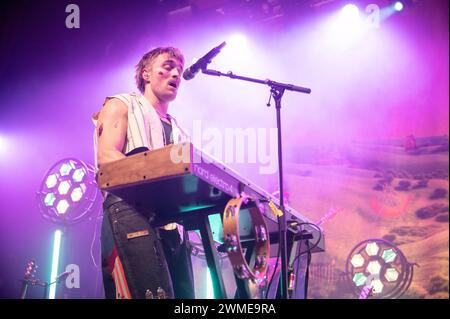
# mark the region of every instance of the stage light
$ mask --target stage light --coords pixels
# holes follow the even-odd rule
[[[55,282],[58,274],[59,260],[60,256],[60,252],[62,237],[62,231],[60,230],[56,230],[54,234],[53,249],[52,258],[52,262],[50,279],[49,283],[51,283]],[[55,299],[56,291],[56,286],[55,284],[51,284],[49,290],[48,299]]]
[[[363,256],[359,254],[357,254],[353,256],[351,260],[352,265],[356,268],[363,266],[364,262],[365,261]]]
[[[374,256],[378,254],[379,248],[375,241],[374,243],[369,243],[366,247],[366,251],[369,256]]]
[[[363,273],[355,273],[352,279],[352,280],[357,287],[365,285],[367,278]]]
[[[85,188],[86,188],[84,184],[81,184],[80,187],[78,187],[74,188],[71,194],[71,198],[73,202],[77,202],[81,200],[85,192]]]
[[[370,239],[357,244],[352,250],[347,258],[346,269],[346,275],[350,286],[355,294],[359,296],[365,287],[370,287],[372,291],[371,298],[384,299],[389,299],[398,298],[405,293],[411,283],[413,275],[413,264],[408,262],[402,252],[392,243],[383,239]]]
[[[60,195],[64,195],[67,194],[70,188],[70,184],[69,181],[65,180],[60,183],[58,187],[58,192]]]
[[[96,205],[100,203],[101,196],[95,181],[94,172],[93,167],[86,164],[79,160],[72,158],[68,158],[57,162],[46,173],[37,196],[38,206],[43,217],[52,222],[65,225],[75,223],[83,219]]]
[[[347,4],[330,19],[328,29],[329,27],[329,32],[333,46],[344,49],[348,48],[357,43],[362,36],[364,31],[364,27],[363,20],[360,14],[359,10],[357,6],[353,4]]]
[[[245,49],[247,45],[247,40],[245,36],[241,34],[234,34],[230,36],[227,42],[227,45],[229,49],[235,51],[239,51]]]
[[[56,199],[56,197],[54,193],[49,193],[45,195],[44,202],[45,206],[50,207],[53,205]]]
[[[366,271],[370,273],[372,275],[379,275],[381,268],[381,266],[378,261],[370,261],[368,265]]]
[[[57,184],[58,180],[57,181],[58,176],[57,174],[53,174],[49,176],[48,176],[46,180],[46,184],[47,188],[51,188],[55,186]]]
[[[56,207],[57,211],[57,213],[61,215],[66,213],[68,208],[70,207],[69,203],[65,200],[64,199],[59,201]]]
[[[357,6],[353,4],[346,4],[341,10],[341,17],[350,21],[353,21],[359,19],[359,10]]]
[[[390,263],[394,261],[396,257],[396,253],[391,249],[390,249],[383,251],[382,257],[386,263]]]
[[[73,181],[77,182],[81,182],[83,179],[85,175],[84,169],[82,168],[78,168],[80,169],[75,170],[72,176]]]
[[[386,270],[385,277],[387,281],[392,282],[397,280],[399,276],[399,275],[396,269],[394,268],[390,268]]]
[[[61,166],[59,171],[60,171],[61,176],[67,176],[69,174],[73,167],[71,161],[64,163]]]
[[[227,45],[225,46],[222,54],[218,56],[218,64],[225,66],[229,62],[229,67],[233,66],[233,68],[244,66],[245,67],[249,65],[249,61],[254,60],[254,56],[249,48],[248,38],[243,34],[239,33],[233,33],[226,36],[226,41]]]
[[[403,10],[404,6],[402,2],[400,1],[396,1],[394,4],[394,9],[399,12]]]
[[[378,279],[376,280],[374,280],[371,282],[372,286],[372,290],[374,294],[378,294],[382,293],[384,286],[382,282]]]

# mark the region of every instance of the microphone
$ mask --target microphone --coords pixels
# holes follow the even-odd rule
[[[206,69],[207,64],[211,63],[211,61],[214,57],[218,55],[220,51],[226,44],[225,40],[223,43],[209,51],[209,52],[188,68],[184,71],[183,76],[184,80],[189,80],[193,79],[198,72],[199,70],[203,70]]]

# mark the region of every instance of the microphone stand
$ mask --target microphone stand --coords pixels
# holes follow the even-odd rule
[[[282,216],[278,217],[279,229],[280,236],[279,241],[280,257],[281,261],[280,278],[279,286],[281,299],[288,299],[288,274],[287,276],[288,267],[286,237],[287,228],[286,221],[284,202],[283,172],[282,165],[282,146],[281,123],[281,100],[285,90],[309,94],[311,93],[311,89],[289,84],[280,83],[268,79],[264,80],[241,76],[234,74],[230,71],[226,73],[210,69],[206,69],[206,64],[201,73],[214,76],[224,76],[232,79],[236,79],[261,84],[268,85],[270,88],[270,96],[274,98],[275,102],[277,123],[278,149],[278,167],[279,189],[280,192],[279,205],[282,212]],[[267,106],[270,106],[270,100]]]

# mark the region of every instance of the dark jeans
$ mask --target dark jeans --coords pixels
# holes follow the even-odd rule
[[[109,194],[102,205],[104,212],[101,237],[102,253],[103,279],[106,298],[116,298],[116,290],[113,278],[108,266],[108,260],[115,246],[123,267],[128,287],[132,298],[141,299],[146,297],[146,292],[150,291],[154,298],[157,298],[158,288],[162,289],[168,298],[187,299],[194,299],[193,273],[190,255],[190,249],[188,240],[182,240],[177,229],[169,231],[153,227],[152,223],[154,214],[143,214],[117,196]]]

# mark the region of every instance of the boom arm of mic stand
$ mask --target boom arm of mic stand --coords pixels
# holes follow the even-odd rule
[[[226,73],[217,70],[209,69],[202,69],[202,73],[209,75],[216,76],[224,76],[233,79],[237,79],[267,85],[274,89],[279,90],[287,90],[301,93],[310,94],[312,89],[291,84],[287,84],[274,81],[268,79],[264,80],[253,78],[241,76],[237,75],[230,71]]]
[[[272,88],[279,90],[288,90],[303,93],[309,94],[311,93],[311,89],[298,86],[291,84],[286,84],[273,81],[269,80],[266,80],[266,84],[270,86]]]
[[[220,76],[223,74],[219,71],[218,71],[210,69],[202,69],[202,73],[209,75],[216,76]]]

